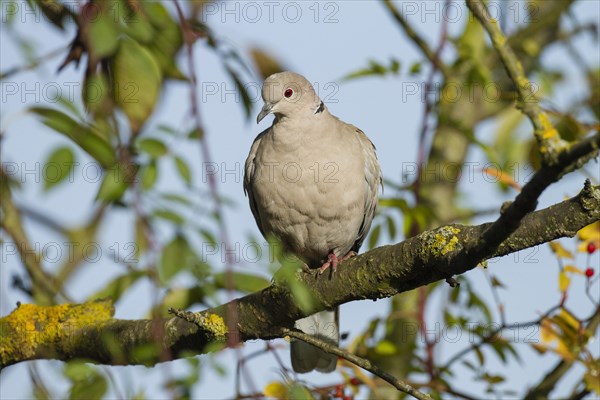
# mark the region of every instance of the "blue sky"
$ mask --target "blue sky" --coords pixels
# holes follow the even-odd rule
[[[414,95],[410,90],[421,86],[423,77],[410,77],[406,71],[422,57],[387,14],[381,4],[371,1],[303,2],[233,2],[213,5],[205,20],[221,39],[242,52],[257,46],[275,55],[288,68],[304,75],[313,82],[332,113],[364,130],[376,145],[384,176],[395,181],[415,162],[418,135],[423,109],[420,90]],[[271,122],[263,121],[258,127],[254,121],[261,104],[255,96],[253,116],[246,120],[240,103],[231,92],[235,88],[214,53],[201,40],[194,48],[201,88],[218,88],[215,94],[200,93],[200,108],[213,160],[220,169],[238,172],[218,175],[220,192],[234,201],[237,207],[227,210],[226,219],[232,242],[245,242],[249,234],[259,235],[242,190],[241,168],[254,137]],[[0,126],[5,134],[0,153],[3,162],[12,162],[26,169],[36,168],[56,146],[67,143],[65,139],[45,128],[23,110],[34,105],[53,105],[52,91],[57,87],[64,95],[81,81],[82,71],[70,66],[58,75],[55,71],[62,59],[61,55],[52,59],[36,70],[20,73],[3,82]],[[543,247],[505,257],[490,264],[490,270],[510,287],[503,295],[509,321],[532,320],[556,302],[558,294],[556,262]],[[17,200],[68,224],[81,223],[88,216],[98,185],[77,172],[73,183],[47,194],[43,193],[33,174],[24,176],[24,190]],[[450,19],[450,34],[460,31],[467,17],[466,8],[460,3],[444,9],[444,2],[404,2],[401,6],[410,20],[425,37],[435,43],[443,15]],[[177,361],[149,369],[142,367],[113,367],[121,393],[137,393],[142,387],[149,397],[169,396],[159,385],[164,374],[178,375],[186,370],[186,361]],[[166,122],[181,128],[191,128],[188,85],[175,82],[168,85],[152,123]],[[37,54],[44,54],[67,45],[74,34],[64,35],[21,8],[18,15],[24,23],[15,28],[35,44]],[[224,378],[217,376],[207,367],[193,395],[198,398],[232,397],[235,353],[228,350],[212,357],[228,368],[229,374]],[[553,49],[543,58],[546,64],[565,69],[569,73],[550,99],[558,108],[582,93],[585,83],[564,51]],[[76,300],[81,300],[104,285],[121,271],[107,257],[85,268],[74,280],[70,292]],[[355,302],[341,307],[341,330],[356,335],[375,317],[386,315],[389,302],[383,300],[376,302]],[[503,195],[479,172],[461,182],[465,203],[485,208],[497,207],[515,193]],[[524,362],[507,368],[494,361],[490,362],[490,370],[507,373],[512,387],[524,387],[533,378],[523,371],[542,371],[552,365],[551,356],[533,357],[529,350],[524,350]],[[0,274],[0,314],[6,315],[23,297],[10,288],[10,275],[21,268],[16,256],[4,252]],[[26,365],[8,368],[0,377],[0,398],[28,398],[31,392]],[[139,318],[145,315],[152,293],[150,285],[140,284],[118,303],[116,317]],[[401,63],[401,75],[342,82],[341,77],[366,65],[371,58],[387,65],[393,57]],[[100,235],[106,245],[131,241],[131,215],[117,211]],[[1,72],[24,63],[22,52],[2,25],[0,39]],[[275,361],[268,355],[249,365],[257,389],[279,377]],[[547,191],[541,198],[540,207],[547,206],[579,191],[583,179],[568,178]],[[193,165],[194,185],[202,188],[204,175],[199,149],[173,141],[169,146]],[[59,368],[45,368],[62,363],[42,360],[39,364],[49,387],[66,390]],[[508,7],[493,3],[506,18],[509,28],[526,17],[522,3],[510,1]],[[574,8],[580,21],[598,21],[600,7],[596,1],[582,1]],[[33,240],[43,245],[54,240],[51,232],[30,223],[26,226]],[[481,269],[468,273],[478,291],[487,300],[491,295]],[[598,66],[599,51],[590,40],[578,41],[589,64]],[[172,188],[176,179],[173,168],[166,166],[159,182],[160,187]],[[302,378],[314,383],[336,383],[340,377],[313,374]],[[582,293],[572,293],[570,307],[584,310],[589,304]],[[491,141],[495,126],[485,123],[477,134],[482,141]],[[483,155],[474,150],[468,157],[478,172],[486,163]],[[457,379],[465,392],[479,393],[482,386],[465,379]],[[268,274],[265,265],[249,264],[238,268]],[[442,359],[457,351],[457,347],[444,345],[439,355]],[[265,346],[260,342],[247,345],[243,351],[248,353]],[[435,307],[438,300],[431,302],[431,321],[438,317]],[[78,159],[83,163],[90,160],[81,152]],[[0,17],[7,16],[3,2]],[[182,55],[180,65],[187,65]],[[288,359],[285,349],[281,356]]]

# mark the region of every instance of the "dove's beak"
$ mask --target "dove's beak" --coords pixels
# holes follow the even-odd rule
[[[265,117],[272,112],[272,109],[273,105],[269,103],[265,103],[257,117],[257,125]]]

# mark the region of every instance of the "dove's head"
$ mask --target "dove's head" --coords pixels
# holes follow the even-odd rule
[[[291,72],[281,72],[270,76],[263,82],[262,95],[264,105],[257,118],[257,123],[261,121],[266,115],[272,113],[279,117],[303,117],[314,113],[322,109],[321,101],[317,95],[309,81],[299,74]]]

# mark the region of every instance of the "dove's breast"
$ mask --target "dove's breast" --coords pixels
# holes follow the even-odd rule
[[[266,234],[272,233],[279,238],[287,249],[301,258],[311,267],[318,267],[333,250],[339,256],[344,256],[355,244],[364,218],[367,192],[365,181],[365,165],[363,152],[358,141],[352,137],[342,140],[334,138],[328,140],[327,135],[319,135],[319,140],[315,142],[316,137],[305,133],[294,140],[280,140],[274,135],[264,135],[254,159],[254,176],[252,188],[262,226]]]

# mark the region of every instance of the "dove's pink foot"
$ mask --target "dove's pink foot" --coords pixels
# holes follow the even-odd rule
[[[333,273],[335,273],[337,269],[337,265],[341,262],[342,262],[357,255],[357,253],[353,251],[348,252],[344,257],[338,258],[334,252],[332,251],[328,256],[328,261],[323,264],[319,270],[319,274],[321,274],[331,266],[333,270]]]

